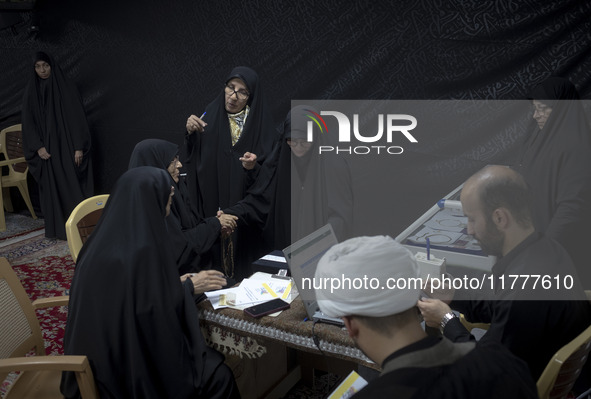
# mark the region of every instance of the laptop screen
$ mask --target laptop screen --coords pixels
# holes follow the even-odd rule
[[[318,309],[315,300],[313,281],[319,259],[334,245],[338,242],[331,225],[327,224],[314,232],[296,242],[283,250],[290,272],[295,284],[298,289],[300,296],[306,307],[316,307],[312,311],[312,313]]]

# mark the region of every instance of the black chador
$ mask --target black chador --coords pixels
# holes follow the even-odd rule
[[[101,398],[230,398],[239,397],[231,371],[224,363],[224,356],[206,345],[199,326],[199,317],[189,285],[181,283],[176,264],[171,252],[165,219],[171,194],[170,175],[164,170],[145,166],[132,169],[124,173],[116,184],[96,228],[81,250],[72,283],[68,317],[64,340],[65,355],[86,355],[89,359]],[[65,371],[62,380],[61,391],[67,399],[80,396],[74,374]]]

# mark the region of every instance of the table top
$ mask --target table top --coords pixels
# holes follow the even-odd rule
[[[240,335],[246,335],[256,338],[268,339],[281,342],[290,347],[303,351],[326,355],[354,362],[376,369],[379,367],[369,359],[357,348],[344,327],[323,323],[316,323],[313,329],[314,321],[305,321],[307,316],[302,300],[298,297],[292,301],[290,308],[283,311],[276,317],[266,316],[256,319],[245,314],[240,310],[228,308],[213,310],[209,301],[203,301],[198,305],[201,319],[206,323],[216,325]],[[318,338],[319,350],[314,341],[314,335]]]

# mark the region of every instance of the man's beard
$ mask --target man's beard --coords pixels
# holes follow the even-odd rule
[[[496,227],[492,220],[487,220],[485,232],[483,236],[477,238],[482,249],[486,254],[498,257],[501,257],[503,254],[503,244],[505,239],[505,235],[500,231]]]
[[[362,352],[367,358],[371,359],[367,354],[358,344],[356,337],[352,337],[352,339],[354,342],[354,346]]]

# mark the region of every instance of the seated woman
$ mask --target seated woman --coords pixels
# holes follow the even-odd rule
[[[169,234],[172,241],[172,249],[181,275],[199,272],[204,269],[208,269],[212,267],[209,260],[208,253],[215,242],[220,236],[221,228],[232,231],[236,228],[236,216],[225,214],[218,217],[201,218],[196,211],[192,209],[184,180],[179,178],[179,169],[182,165],[179,160],[178,155],[179,149],[177,145],[167,141],[158,139],[146,139],[136,145],[131,156],[129,169],[141,166],[151,166],[166,170],[170,175],[170,183],[176,188],[171,208],[171,216],[166,220],[169,227]],[[208,273],[202,272],[197,276],[206,278]]]
[[[239,396],[231,371],[225,366],[223,355],[206,345],[200,331],[198,313],[191,295],[192,284],[181,285],[172,253],[165,219],[169,213],[174,192],[168,172],[152,167],[138,167],[124,173],[116,184],[95,230],[81,250],[72,283],[64,345],[66,355],[86,355],[89,359],[101,398],[233,398]],[[61,390],[66,398],[80,397],[75,377],[71,372],[63,372]]]

